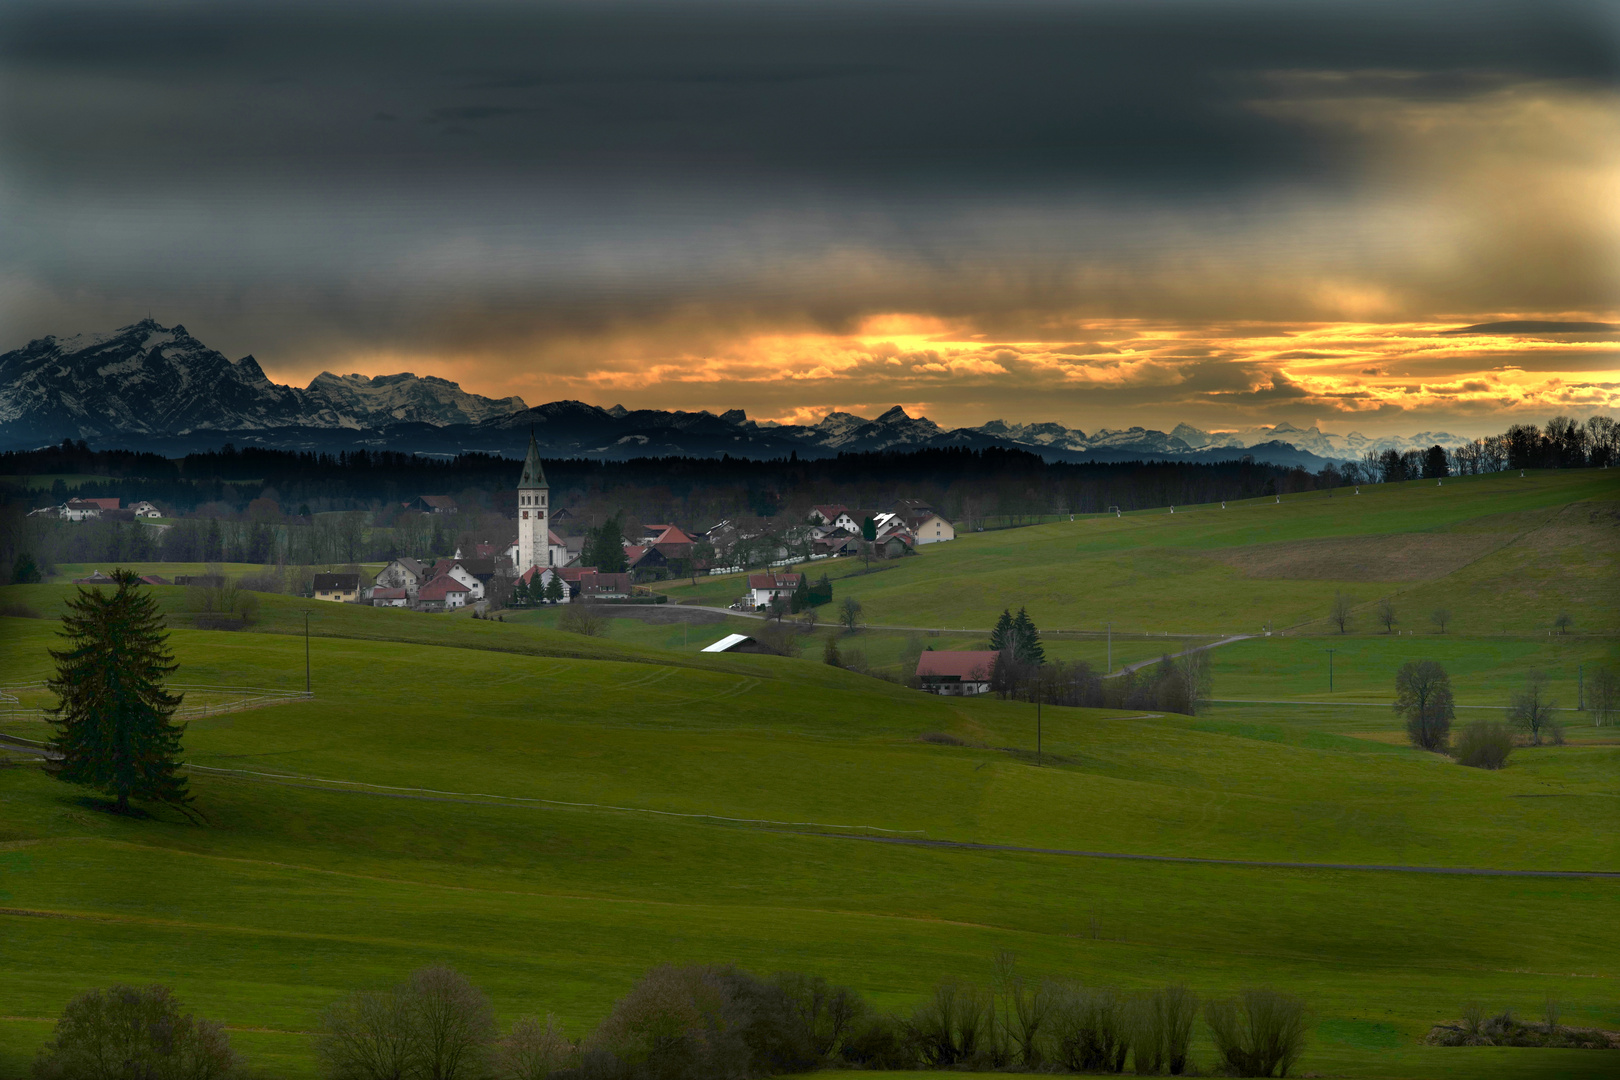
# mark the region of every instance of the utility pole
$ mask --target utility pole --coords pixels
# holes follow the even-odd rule
[[[1578,665],[1578,700],[1577,709],[1584,711],[1584,665]]]
[[[1329,687],[1331,693],[1333,689],[1333,656],[1335,649],[1329,647],[1326,651],[1329,657],[1330,670],[1329,672],[1330,678],[1329,680],[1330,684]]]
[[[310,662],[309,629],[309,611],[304,612],[306,647],[306,695],[311,695]]]
[[[1111,642],[1111,621],[1107,625],[1107,673],[1112,675]]]
[[[1041,734],[1041,705],[1042,689],[1037,668],[1036,679],[1037,730],[1037,765],[1042,764]]]

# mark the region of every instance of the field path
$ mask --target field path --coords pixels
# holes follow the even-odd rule
[[[1601,878],[1620,879],[1620,871],[1530,870],[1402,865],[1293,862],[1138,854],[1030,847],[1002,844],[896,837],[883,837],[842,834],[820,834],[830,838],[967,851],[984,851],[1063,856],[1068,857],[1266,868],[1385,872],[1471,876],[1532,878]]]
[[[1172,659],[1211,649],[1228,644],[1261,636],[1256,634],[1241,634],[1230,636],[1202,645],[1186,649],[1170,655]],[[1163,657],[1139,661],[1123,666],[1117,671],[1106,674],[1103,678],[1116,678],[1148,666],[1162,662]]]

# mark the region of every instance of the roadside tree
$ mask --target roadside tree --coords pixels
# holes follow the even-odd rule
[[[839,608],[839,621],[851,634],[855,633],[864,621],[863,607],[860,601],[852,596],[846,596]]]
[[[1444,752],[1449,745],[1450,731],[1455,714],[1454,697],[1448,674],[1440,664],[1432,660],[1408,661],[1398,672],[1395,681],[1396,693],[1395,710],[1404,717],[1409,738],[1416,747],[1433,752]]]
[[[46,683],[60,698],[51,720],[55,733],[51,748],[60,756],[46,765],[48,771],[62,781],[87,786],[114,796],[119,812],[128,812],[131,799],[172,804],[183,809],[192,801],[186,778],[178,773],[184,727],[171,719],[184,697],[167,693],[164,681],[179,668],[167,646],[168,635],[156,604],[132,571],[115,570],[112,576],[117,588],[110,596],[100,588],[82,589],[68,603],[61,633],[70,647],[49,652],[58,665],[56,675]]]

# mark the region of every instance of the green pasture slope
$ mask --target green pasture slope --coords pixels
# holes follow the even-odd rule
[[[1374,632],[1373,605],[1387,595],[1395,603],[1402,631],[1430,632],[1429,613],[1440,605],[1452,609],[1454,634],[1545,633],[1560,612],[1569,612],[1579,632],[1620,632],[1620,469],[1504,474],[1367,486],[1241,502],[1146,511],[969,535],[890,563],[875,562],[868,576],[859,560],[829,560],[811,568],[834,577],[838,593],[861,599],[870,625],[955,629],[987,629],[1004,607],[1025,605],[1042,630],[1100,631],[1110,621],[1116,629],[1200,635],[1305,630],[1322,633],[1335,592],[1356,600],[1355,632]],[[666,586],[673,599],[728,604],[744,591],[739,576]]]
[[[1269,588],[1277,634],[1215,651],[1215,697],[1285,704],[1217,704],[1199,717],[1045,708],[1037,764],[1033,708],[1016,702],[936,699],[820,664],[821,631],[802,659],[699,655],[700,645],[749,621],[730,617],[698,627],[618,616],[603,640],[550,630],[555,612],[522,613],[503,623],[265,597],[255,626],[232,632],[194,629],[183,588],[153,589],[169,615],[182,683],[302,687],[307,613],[316,699],[195,721],[186,738],[202,825],[165,811],[148,820],[120,820],[26,762],[0,768],[0,1079],[20,1075],[70,995],[112,981],[169,983],[202,1014],[219,1017],[266,1076],[314,1077],[307,1036],[321,1007],[350,987],[379,984],[425,962],[449,961],[488,990],[504,1020],[547,1010],[581,1033],[652,963],[732,960],[759,971],[804,968],[853,985],[883,1008],[907,1008],[942,975],[987,980],[995,951],[1013,949],[1025,970],[1132,988],[1183,979],[1205,994],[1266,983],[1301,993],[1313,1006],[1312,1042],[1296,1073],[1352,1077],[1600,1077],[1617,1069],[1603,1052],[1425,1048],[1419,1036],[1471,1000],[1532,1014],[1552,995],[1569,1023],[1620,1028],[1620,877],[1483,877],[1342,866],[1620,872],[1620,738],[1572,713],[1570,745],[1520,749],[1501,773],[1472,771],[1392,742],[1387,684],[1403,659],[1432,654],[1455,672],[1460,703],[1497,705],[1527,669],[1548,669],[1563,700],[1578,669],[1613,657],[1614,483],[1593,473],[1448,483],[1434,505],[1419,486],[1366,489],[1353,523],[1374,533],[1336,533],[1340,499],[1231,508],[1287,528],[1268,539],[1220,511],[1063,523],[968,538],[842,584],[894,627],[955,621],[969,631],[921,636],[936,647],[970,647],[1001,605],[1027,603],[1042,626],[1083,628],[1109,594],[1109,570],[1139,562],[1141,609],[1116,608],[1118,664],[1230,628],[1177,590],[1254,621]],[[0,685],[39,678],[69,585],[0,588],[0,601],[47,617],[0,619]],[[1423,589],[1439,589],[1458,616],[1450,634],[1376,635],[1365,618],[1343,637],[1313,623],[1337,587],[1369,606],[1386,586],[1416,620]],[[1436,579],[1372,580],[1435,549],[1461,546],[1474,558]],[[916,631],[874,628],[843,641],[888,663]],[[1342,579],[1250,577],[1253,570],[1328,565],[1360,567]],[[1550,639],[1540,607],[1569,608],[1581,633]],[[1159,856],[1236,862],[1153,862],[1005,848]],[[41,726],[0,714],[0,732],[37,739]],[[1052,644],[1088,658],[1104,644],[1087,637]],[[915,839],[1000,845],[1003,849],[916,846]],[[1326,647],[1335,648],[1335,690],[1325,690]],[[1495,548],[1452,544],[1456,536],[1486,535]]]

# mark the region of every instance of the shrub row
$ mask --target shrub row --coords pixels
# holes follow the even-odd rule
[[[764,979],[732,965],[663,965],[650,970],[588,1035],[572,1041],[553,1016],[521,1018],[502,1034],[487,997],[452,968],[431,966],[386,989],[354,992],[326,1009],[313,1045],[323,1073],[332,1080],[746,1080],[836,1066],[874,1069],[959,1068],[1054,1072],[1185,1074],[1196,1071],[1190,1055],[1200,1012],[1216,1050],[1215,1071],[1238,1076],[1286,1076],[1304,1046],[1307,1013],[1297,997],[1260,988],[1205,1002],[1183,985],[1133,993],[1061,980],[1023,978],[1010,954],[1001,954],[989,987],[947,979],[909,1013],[880,1013],[853,991],[816,976],[786,971]],[[242,1071],[220,1025],[184,1014],[168,989],[115,987],[74,998],[35,1064],[35,1080],[230,1080]]]

